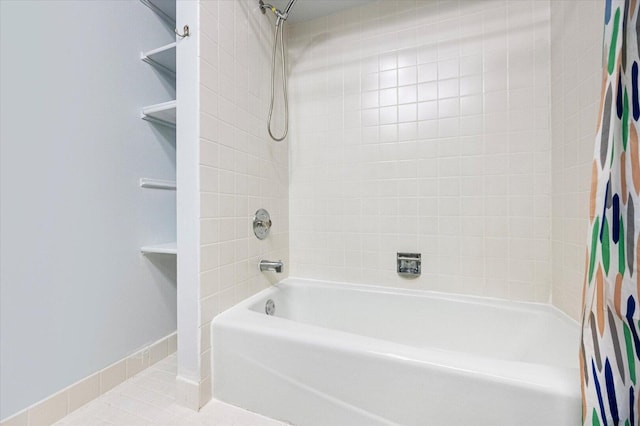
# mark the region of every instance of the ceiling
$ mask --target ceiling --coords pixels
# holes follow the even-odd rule
[[[320,17],[330,15],[342,10],[362,5],[377,0],[298,0],[291,9],[286,22],[292,23],[310,20]],[[262,0],[266,3],[269,3],[281,10],[285,8],[289,0]]]

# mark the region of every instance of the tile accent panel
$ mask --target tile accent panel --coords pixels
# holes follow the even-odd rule
[[[549,302],[551,293],[551,144],[549,116],[550,82],[550,6],[548,1],[381,1],[293,26],[289,35],[292,115],[290,193],[291,274],[303,277],[472,294],[530,301]],[[419,279],[406,279],[396,275],[396,252],[422,252],[423,272]]]

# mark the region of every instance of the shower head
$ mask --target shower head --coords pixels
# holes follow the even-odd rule
[[[290,10],[297,0],[290,0],[284,10],[284,11],[279,10],[274,6],[270,4],[262,2],[264,0],[259,0],[259,6],[263,14],[265,14],[267,9],[272,11],[276,17],[276,26],[280,25],[281,22],[286,21]]]

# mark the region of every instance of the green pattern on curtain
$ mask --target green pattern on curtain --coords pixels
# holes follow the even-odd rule
[[[601,99],[596,136],[591,188],[589,243],[587,247],[580,356],[584,425],[624,425],[632,426],[640,424],[640,384],[637,377],[640,366],[640,270],[640,214],[635,214],[640,208],[640,148],[638,140],[640,112],[638,80],[640,27],[638,19],[639,0],[605,0],[605,25],[603,49],[603,70]]]

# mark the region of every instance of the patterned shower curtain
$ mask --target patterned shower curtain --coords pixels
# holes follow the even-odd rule
[[[640,26],[638,15],[640,0],[605,0],[602,89],[591,184],[589,244],[587,250],[580,356],[583,404],[583,425],[617,425],[634,426],[640,424],[640,228],[640,147],[639,143],[640,123],[639,87],[638,82]]]

